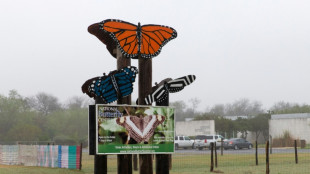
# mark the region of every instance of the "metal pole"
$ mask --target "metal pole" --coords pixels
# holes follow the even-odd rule
[[[83,147],[81,142],[80,144],[80,155],[79,164],[80,162],[79,170],[81,170],[82,166],[82,149]]]
[[[258,165],[258,148],[257,141],[255,141],[255,153],[256,165]]]
[[[210,172],[213,172],[214,168],[214,161],[213,156],[213,152],[214,148],[213,150],[214,146],[214,143],[212,142],[210,143],[211,149],[211,159]]]
[[[270,134],[270,154],[272,154],[272,136]]]
[[[224,149],[223,144],[224,146],[223,142],[223,138],[221,138],[221,156],[223,156],[223,147]]]
[[[214,145],[215,143],[214,147],[215,155],[215,166],[217,169],[218,164],[217,161],[218,163],[217,158],[217,146],[215,141]]]
[[[298,160],[297,147],[297,140],[294,140],[294,144],[295,154],[295,163],[298,164]]]
[[[265,153],[266,151],[266,174],[269,174],[270,173],[269,164],[269,141],[267,141],[266,144]]]

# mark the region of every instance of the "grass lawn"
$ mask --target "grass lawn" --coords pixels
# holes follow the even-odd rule
[[[214,172],[210,172],[210,155],[199,155],[183,154],[175,153],[172,158],[172,167],[171,174],[197,174],[214,173],[237,174],[264,174],[266,170],[265,155],[259,155],[259,165],[255,166],[255,154],[225,154],[222,156],[218,155],[218,167],[214,168]],[[270,174],[303,174],[310,173],[310,154],[303,154],[299,153],[298,158],[299,163],[295,164],[294,154],[270,154]],[[82,170],[63,169],[55,168],[33,167],[0,165],[0,174],[94,174],[94,157],[84,153],[83,155]],[[117,159],[116,155],[108,155],[108,174],[117,174]],[[133,174],[138,174],[138,171],[134,171]]]

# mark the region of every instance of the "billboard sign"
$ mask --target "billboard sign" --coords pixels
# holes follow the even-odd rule
[[[175,129],[174,112],[174,108],[169,107],[165,107],[121,105],[111,105],[97,104],[96,107],[96,154],[131,154],[170,153],[174,153],[174,135]]]

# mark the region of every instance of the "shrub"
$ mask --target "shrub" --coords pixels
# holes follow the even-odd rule
[[[273,138],[272,141],[272,146],[275,147],[294,147],[294,141],[295,139],[293,138],[288,130],[286,130],[281,137]],[[297,144],[298,147],[300,142],[300,141],[298,139]]]

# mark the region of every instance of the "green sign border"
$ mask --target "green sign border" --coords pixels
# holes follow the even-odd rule
[[[175,112],[173,107],[151,106],[127,105],[116,105],[96,104],[96,155],[119,154],[169,154],[174,153],[175,121]],[[116,119],[122,116],[128,116],[128,114],[124,114],[125,107],[126,110],[145,111],[144,115],[151,115],[149,114],[158,115],[156,114],[165,116],[166,120],[160,125],[155,129],[154,134],[150,139],[150,144],[144,144],[144,142],[137,144],[123,144],[123,142],[120,142],[119,137],[117,137],[119,133],[128,133],[126,129],[120,125],[116,124]],[[159,133],[159,131],[161,135],[167,133],[168,136],[159,138],[160,141],[154,141]],[[99,135],[102,140],[102,142],[99,142]],[[103,112],[107,112],[111,112],[107,114],[103,114]],[[136,113],[140,115],[141,115],[141,112]]]

